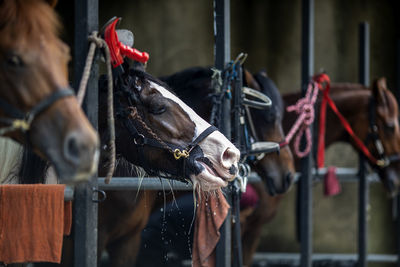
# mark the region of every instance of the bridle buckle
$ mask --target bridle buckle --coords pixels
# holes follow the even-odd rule
[[[175,159],[178,160],[182,157],[184,158],[188,158],[189,156],[189,152],[186,150],[182,150],[181,152],[181,150],[177,148],[178,149],[175,149],[173,154]]]
[[[381,168],[387,167],[390,163],[390,161],[386,159],[380,159],[376,161],[376,165]]]

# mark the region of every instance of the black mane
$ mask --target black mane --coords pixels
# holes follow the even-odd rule
[[[267,123],[273,123],[277,121],[281,122],[283,115],[283,101],[278,89],[274,82],[262,72],[259,72],[253,75],[259,84],[261,89],[261,92],[268,96],[272,101],[272,105],[269,109],[263,110],[263,116]]]

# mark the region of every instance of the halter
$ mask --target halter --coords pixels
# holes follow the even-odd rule
[[[375,164],[374,164],[377,168],[382,169],[389,165],[393,162],[400,161],[400,154],[396,153],[388,156],[385,153],[384,147],[378,133],[378,126],[376,122],[376,100],[372,95],[370,99],[368,107],[369,123],[369,133],[367,137],[366,144],[371,140],[376,149],[378,153],[378,157]]]
[[[4,100],[0,98],[0,109],[4,111],[10,118],[0,118],[0,122],[9,126],[0,129],[0,136],[2,136],[9,132],[19,130],[25,133],[30,130],[31,125],[33,120],[41,113],[47,109],[53,104],[60,99],[65,97],[74,96],[75,92],[69,88],[61,88],[61,89],[53,93],[41,101],[29,111],[25,113]]]

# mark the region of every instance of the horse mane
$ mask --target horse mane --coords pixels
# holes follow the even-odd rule
[[[358,91],[363,91],[367,92],[371,91],[368,88],[361,84],[357,83],[349,83],[346,82],[342,83],[331,83],[330,94],[334,94],[348,91],[346,92],[353,91],[351,92]],[[294,100],[298,99],[300,94],[301,94],[300,90],[297,91],[288,93],[285,94],[285,99],[294,99]],[[319,98],[320,98],[322,94],[320,92],[319,94]],[[292,103],[292,101],[289,102]]]
[[[175,94],[171,89],[166,83],[159,79],[140,69],[137,68],[133,68],[129,70],[129,75],[136,77],[144,84],[147,81],[153,82],[154,83],[162,87],[163,87],[172,93]]]
[[[0,31],[4,32],[9,30],[9,32],[6,36],[13,39],[30,37],[38,39],[45,35],[48,38],[57,36],[61,28],[61,24],[58,16],[50,6],[49,4],[41,0],[4,0],[0,2]]]
[[[206,77],[212,77],[212,71],[209,67],[203,68],[205,67],[192,67],[176,73],[172,75],[160,77],[160,79],[168,84],[172,88],[174,88],[174,92],[179,95],[194,88],[204,87],[203,84],[199,85],[199,79]],[[210,89],[212,88],[207,88]]]

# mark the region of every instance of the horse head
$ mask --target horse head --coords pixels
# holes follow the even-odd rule
[[[394,96],[387,88],[386,81],[383,77],[373,82],[371,98],[369,106],[369,122],[368,133],[366,138],[369,149],[374,155],[377,160],[377,163],[372,162],[372,166],[376,169],[384,185],[391,195],[393,195],[398,192],[400,185],[400,135],[399,122],[398,105]]]
[[[214,129],[174,94],[169,91],[166,85],[157,79],[138,69],[130,69],[123,78],[126,82],[126,87],[122,93],[119,88],[115,88],[116,132],[117,152],[131,162],[144,168],[148,173],[152,173],[184,178],[190,177],[194,184],[198,184],[204,190],[213,190],[227,185],[228,181],[232,181],[237,173],[240,154],[237,148],[218,131]],[[101,106],[105,105],[103,97],[100,97]],[[103,135],[101,140],[108,137]],[[100,129],[106,126],[101,124]],[[103,87],[101,82],[99,87]]]
[[[69,48],[56,36],[60,25],[54,10],[45,1],[33,0],[0,1],[0,33],[2,37],[0,43],[0,79],[1,83],[0,98],[0,124],[1,128],[13,126],[5,135],[21,143],[29,143],[38,154],[53,163],[61,182],[69,182],[88,179],[96,171],[98,150],[98,136],[88,121],[68,86],[67,71],[69,57]]]
[[[251,87],[260,91],[269,97],[272,101],[272,106],[266,110],[251,109],[251,115],[257,126],[255,130],[258,137],[262,140],[278,142],[278,143],[282,142],[285,138],[282,127],[283,109],[282,99],[278,89],[272,80],[268,78],[264,70],[252,76],[247,70],[245,74],[246,83]],[[285,193],[290,187],[292,185],[295,171],[294,160],[289,146],[282,146],[279,154],[271,153],[263,155],[262,157],[253,162],[256,171],[266,183],[267,190],[271,196],[272,195]]]

